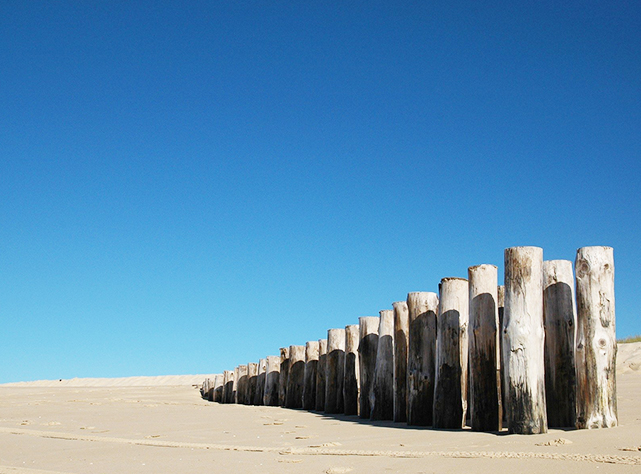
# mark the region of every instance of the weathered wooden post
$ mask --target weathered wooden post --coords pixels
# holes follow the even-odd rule
[[[575,356],[576,326],[576,310],[575,306],[573,264],[567,260],[552,260],[543,262],[543,305],[545,336],[545,348],[544,352],[545,368],[545,386],[548,427],[574,427],[576,423],[576,373]]]
[[[304,377],[305,367],[306,346],[300,345],[292,345],[289,347],[290,365],[286,393],[286,402],[285,406],[288,408],[302,408],[303,402]]]
[[[319,360],[317,368],[316,388],[315,405],[315,409],[318,411],[324,411],[325,403],[326,379],[326,371],[327,365],[326,361],[327,357],[327,339],[321,339],[318,341],[319,345]]]
[[[308,341],[306,344],[303,398],[303,408],[307,410],[314,410],[316,405],[316,383],[319,359],[319,341]]]
[[[266,359],[259,359],[257,379],[256,388],[253,400],[253,405],[263,405],[264,401],[265,382],[266,374]]]
[[[214,387],[213,396],[213,401],[218,403],[222,403],[223,390],[224,386],[224,378],[223,374],[215,374],[213,383]]]
[[[232,399],[231,403],[237,404],[238,402],[238,387],[239,379],[240,379],[238,366],[234,369],[234,373],[232,389]]]
[[[577,250],[575,266],[577,302],[577,351],[576,355],[577,385],[577,428],[605,428],[617,426],[616,356],[617,346],[615,330],[614,260],[612,247],[582,247]]]
[[[253,405],[254,399],[256,395],[257,386],[258,382],[258,364],[249,362],[247,365],[248,372],[247,377],[247,386],[245,404],[249,405]]]
[[[393,339],[394,329],[394,314],[392,310],[383,310],[379,312],[380,316],[378,344],[376,360],[375,376],[373,386],[373,397],[371,415],[371,420],[392,420],[394,404],[393,396],[394,374],[394,343]]]
[[[431,292],[410,292],[407,297],[407,302],[409,314],[408,363],[408,425],[427,426],[432,425],[435,382],[436,360],[437,318],[439,303],[438,294]]]
[[[237,368],[237,377],[238,382],[236,386],[236,404],[247,404],[248,378],[248,365],[239,365]]]
[[[502,414],[500,368],[500,356],[499,335],[497,267],[493,265],[479,265],[468,268],[469,286],[469,405],[472,431],[499,431],[502,426]]]
[[[439,307],[437,337],[437,350],[436,373],[433,414],[433,427],[439,429],[461,429],[465,424],[467,405],[467,382],[469,293],[467,280],[462,278],[443,278],[440,283]]]
[[[286,394],[287,384],[289,373],[289,369],[290,365],[289,360],[290,355],[289,352],[289,347],[280,348],[280,367],[279,390],[279,406],[285,406],[286,400]]]
[[[505,305],[503,327],[503,359],[507,397],[506,408],[508,429],[510,433],[521,434],[537,434],[547,432],[547,421],[545,391],[542,269],[543,250],[537,247],[513,247],[505,250]]]
[[[345,327],[346,340],[345,338],[345,355],[344,378],[343,392],[344,400],[344,411],[345,415],[358,415],[359,393],[358,355],[359,337],[359,325],[349,325]]]
[[[201,390],[201,395],[203,399],[207,400],[209,395],[209,390],[210,380],[209,378],[205,378],[202,385]]]
[[[343,384],[344,380],[345,339],[345,329],[328,329],[328,345],[326,361],[326,381],[325,404],[325,412],[329,414],[336,414],[344,412]]]
[[[504,326],[503,322],[504,318],[505,285],[499,285],[497,289],[498,303],[498,310],[499,324],[498,329],[499,335],[498,340],[499,338],[499,376],[501,383],[502,422],[502,426],[505,426],[507,407],[506,409],[507,399],[507,395],[504,370],[503,341],[503,335],[502,333]]]
[[[407,422],[407,387],[408,383],[407,378],[408,354],[409,340],[409,311],[406,301],[393,302],[394,314],[394,400],[393,422]]]
[[[228,403],[226,404],[234,403],[234,396],[233,392],[234,380],[234,371],[225,370],[223,376],[224,374],[224,386],[223,403]]]
[[[279,385],[281,360],[279,356],[267,356],[266,359],[265,385],[263,399],[263,405],[268,406],[279,406]]]
[[[359,317],[359,362],[360,384],[360,405],[359,414],[360,418],[369,419],[371,415],[371,411],[373,392],[373,384],[375,375],[376,363],[376,357],[378,346],[378,330],[380,322],[379,317]]]

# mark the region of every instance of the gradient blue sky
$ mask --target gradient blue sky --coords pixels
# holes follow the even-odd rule
[[[143,2],[41,2],[20,0],[0,3],[0,358],[0,381],[218,372],[278,352],[278,347],[326,337],[327,329],[356,323],[359,316],[376,314],[415,290],[435,291],[442,276],[466,276],[468,265],[496,263],[502,279],[503,248],[519,245],[543,246],[545,259],[574,259],[577,247],[606,244],[615,248],[618,337],[639,333],[639,270],[641,266],[641,5],[638,1],[498,2],[285,2],[281,1]]]

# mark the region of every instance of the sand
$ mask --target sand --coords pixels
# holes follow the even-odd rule
[[[469,430],[443,431],[410,427],[398,423],[362,421],[355,417],[338,416],[274,407],[260,407],[216,404],[201,400],[197,386],[206,375],[28,382],[0,385],[0,473],[48,474],[55,473],[189,473],[193,472],[240,473],[444,473],[551,472],[576,473],[641,472],[641,354],[641,343],[620,345],[618,359],[619,427],[605,430],[550,430],[547,434],[527,436],[503,433],[474,433]]]

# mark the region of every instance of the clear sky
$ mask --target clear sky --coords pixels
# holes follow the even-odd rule
[[[0,3],[0,359],[0,381],[219,372],[278,352],[278,347],[326,337],[327,329],[357,323],[358,316],[375,315],[412,291],[436,291],[441,277],[466,276],[468,266],[494,262],[502,280],[504,248],[519,245],[543,246],[545,259],[574,259],[577,247],[607,244],[615,249],[617,337],[641,333],[639,302],[641,196],[641,4],[637,1],[398,2],[360,1],[63,2],[8,0]]]

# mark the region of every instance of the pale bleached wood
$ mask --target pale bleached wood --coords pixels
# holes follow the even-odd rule
[[[394,373],[394,314],[392,310],[383,310],[379,312],[380,318],[378,336],[378,343],[374,381],[372,390],[373,394],[371,417],[372,420],[392,420],[394,407],[393,390],[394,381],[393,377]]]
[[[498,327],[499,351],[499,361],[500,373],[499,377],[501,389],[502,417],[502,425],[505,426],[506,422],[506,411],[507,396],[504,369],[504,364],[503,331],[504,325],[503,323],[504,319],[505,285],[498,285],[497,289],[498,303],[498,309],[499,323]]]
[[[285,406],[286,400],[287,381],[288,381],[290,363],[289,362],[289,347],[281,347],[280,350],[280,367],[279,390],[279,406]]]
[[[393,396],[394,402],[393,421],[398,422],[407,422],[407,389],[408,381],[407,377],[408,357],[409,335],[409,311],[406,301],[393,302],[394,322],[394,377]]]
[[[238,402],[238,384],[240,376],[239,377],[239,372],[238,365],[234,370],[234,374],[232,388],[232,401],[231,403],[237,404]]]
[[[266,374],[266,359],[262,358],[264,359],[259,359],[258,368],[257,381],[256,388],[253,400],[253,405],[263,405],[264,401],[265,382]]]
[[[576,310],[575,306],[573,265],[571,261],[565,260],[543,261],[544,322],[545,334],[545,348],[544,352],[545,366],[545,386],[548,427],[576,427],[576,366],[575,362],[576,322]]]
[[[497,279],[497,267],[493,265],[480,265],[468,268],[469,293],[469,404],[471,427],[475,431],[499,431],[502,426],[502,413],[501,398],[499,329]]]
[[[616,378],[616,362],[617,346],[615,330],[614,259],[612,247],[595,247],[578,248],[575,263],[577,307],[577,356],[576,360],[577,382],[577,428],[605,428],[618,426]]]
[[[245,404],[249,405],[253,404],[256,393],[257,388],[258,370],[258,364],[249,362],[247,365],[248,372],[247,375],[247,380],[248,380],[246,392]]]
[[[344,405],[344,415],[358,415],[359,391],[358,349],[359,343],[359,325],[349,325],[345,327],[346,340],[345,338],[345,356],[344,379],[343,389]]]
[[[371,402],[373,395],[372,388],[375,374],[376,362],[376,357],[378,346],[378,332],[380,321],[378,317],[367,316],[359,318],[359,365],[360,381],[359,412],[360,418],[370,419],[371,414]]]
[[[286,393],[286,407],[295,409],[302,408],[303,402],[304,377],[306,350],[306,346],[302,345],[291,345],[289,348],[289,362],[290,364],[288,378]]]
[[[409,292],[407,298],[409,316],[408,359],[408,403],[408,425],[425,426],[432,426],[435,381],[437,326],[437,318],[439,302],[437,294],[432,292]]]
[[[202,398],[207,400],[209,397],[209,385],[211,384],[211,380],[209,378],[205,378],[202,385],[201,390],[201,394]]]
[[[224,380],[224,374],[216,374],[214,377],[214,386],[213,401],[215,402],[222,403],[223,398]]]
[[[307,410],[314,410],[316,402],[316,385],[319,357],[319,341],[308,341],[306,344],[303,398],[303,408]]]
[[[266,359],[265,385],[263,399],[263,405],[268,406],[278,406],[279,402],[279,390],[280,368],[281,363],[280,360],[280,356],[267,356]]]
[[[248,365],[239,365],[237,368],[236,400],[236,404],[248,404],[247,402],[248,388],[249,384],[248,377]]]
[[[223,376],[224,374],[224,391],[223,398],[222,402],[227,404],[234,403],[233,393],[234,371],[225,370]]]
[[[537,247],[513,247],[505,250],[505,305],[503,327],[503,352],[504,372],[507,396],[505,406],[507,413],[507,423],[509,432],[519,434],[537,434],[547,432],[547,419],[545,393],[542,269],[543,250]]]
[[[433,413],[433,427],[440,429],[461,429],[465,424],[467,405],[468,318],[469,308],[469,293],[467,280],[460,278],[443,278],[439,286],[439,307],[437,337],[437,351],[435,385]]]
[[[317,369],[316,387],[315,408],[318,411],[323,411],[325,406],[326,375],[326,371],[327,363],[326,365],[327,353],[327,339],[319,339],[319,359]]]
[[[344,401],[343,394],[344,372],[345,346],[345,329],[342,328],[328,329],[328,344],[326,360],[326,381],[325,404],[324,411],[329,414],[336,414],[344,412]]]

